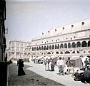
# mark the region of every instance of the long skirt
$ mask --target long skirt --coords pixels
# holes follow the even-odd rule
[[[19,67],[18,70],[18,76],[25,75],[25,73],[23,69],[23,67]]]

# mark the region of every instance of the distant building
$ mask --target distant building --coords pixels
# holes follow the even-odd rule
[[[10,59],[9,54],[9,49],[6,49],[5,54],[6,57],[7,55],[7,61],[11,60]]]
[[[30,48],[30,42],[26,42],[18,41],[10,41],[9,44],[9,58],[12,59],[17,60],[18,59],[22,59],[26,60],[29,59],[30,55],[30,50],[31,46]]]
[[[74,23],[60,27],[55,28],[50,30],[45,33],[42,33],[41,37],[36,38],[31,41],[32,52],[31,53],[32,58],[40,56],[50,56],[52,57],[63,56],[67,58],[67,57],[78,56],[86,56],[90,55],[90,19],[88,19],[86,20]]]

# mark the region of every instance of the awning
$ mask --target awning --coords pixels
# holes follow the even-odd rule
[[[80,56],[73,56],[69,59],[71,60],[75,60],[80,59]]]

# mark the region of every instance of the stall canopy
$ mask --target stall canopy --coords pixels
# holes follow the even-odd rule
[[[71,60],[75,60],[80,59],[80,56],[73,56],[69,59]]]

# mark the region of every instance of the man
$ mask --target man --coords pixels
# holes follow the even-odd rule
[[[87,68],[88,62],[89,64],[88,58],[86,58],[84,62],[85,64],[85,68]]]
[[[58,61],[57,59],[57,65],[59,69],[59,73],[63,75],[64,75],[64,62],[62,58],[60,57]]]
[[[85,68],[84,74],[84,78],[87,83],[90,83],[90,67],[88,65],[86,70]]]

